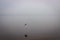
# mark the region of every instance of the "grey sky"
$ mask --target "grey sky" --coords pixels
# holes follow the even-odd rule
[[[43,14],[43,12],[42,12],[43,10],[46,15],[48,12],[49,11],[51,11],[52,13],[59,9],[58,7],[60,7],[59,3],[60,1],[58,0],[24,0],[26,1],[22,0],[2,0],[0,4],[1,8],[2,9],[0,9],[2,14],[0,15],[21,15],[25,14],[23,15],[28,14],[34,14],[38,12],[38,14]],[[49,16],[51,13],[49,12]]]

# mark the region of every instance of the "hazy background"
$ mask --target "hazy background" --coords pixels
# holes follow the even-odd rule
[[[0,3],[0,34],[2,38],[7,37],[15,38],[20,39],[24,40],[22,39],[24,39],[24,35],[27,34],[28,35],[27,39],[40,39],[42,37],[60,37],[60,0],[1,0]],[[25,28],[25,24],[27,24],[27,29]]]

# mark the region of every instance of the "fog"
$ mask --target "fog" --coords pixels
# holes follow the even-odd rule
[[[20,39],[21,40],[25,40],[25,39],[24,35],[27,34],[28,36],[26,39],[26,40],[31,39],[31,40],[35,39],[33,40],[37,39],[37,40],[41,38],[47,37],[47,38],[51,37],[49,38],[56,37],[60,37],[60,30],[59,32],[60,28],[60,0],[1,0],[0,5],[0,9],[1,7],[0,12],[0,33],[1,37],[0,38],[3,37],[1,38],[8,37],[17,38],[17,40]]]

